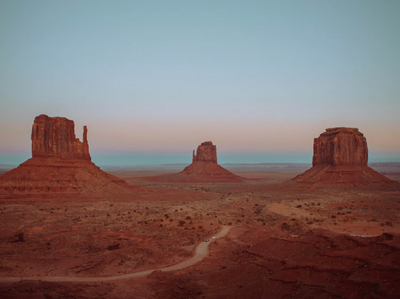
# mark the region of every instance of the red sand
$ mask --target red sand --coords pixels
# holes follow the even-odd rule
[[[132,172],[118,172],[119,176],[128,182],[143,187],[130,194],[95,196],[26,194],[16,195],[4,194],[0,196],[0,276],[18,277],[25,276],[97,276],[118,275],[173,265],[191,257],[196,245],[218,232],[223,224],[235,227],[226,237],[210,245],[210,256],[190,268],[164,273],[156,272],[146,277],[103,283],[73,283],[28,281],[0,284],[0,298],[397,298],[400,285],[400,271],[398,262],[400,258],[400,188],[393,186],[389,188],[379,188],[364,186],[360,188],[315,188],[282,182],[295,176],[296,170],[288,168],[279,172],[246,170],[237,174],[250,179],[240,183],[190,183],[147,181]]]

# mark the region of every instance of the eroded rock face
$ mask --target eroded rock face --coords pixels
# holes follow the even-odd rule
[[[194,150],[193,152],[193,163],[198,161],[207,162],[217,163],[217,151],[216,146],[210,141],[209,141],[201,143],[202,144],[198,146],[197,150],[197,154],[196,155]]]
[[[368,158],[368,151],[366,139],[356,128],[337,127],[328,129],[317,138],[314,139],[313,167],[301,174],[297,176],[292,180],[304,185],[302,186],[323,187],[329,186],[340,187],[382,187],[399,186],[398,183],[389,179],[367,166]]]
[[[45,115],[41,115],[35,118],[32,128],[32,157],[17,167],[0,176],[0,194],[13,194],[27,196],[50,193],[59,195],[106,196],[114,194],[133,194],[132,192],[141,188],[127,183],[121,179],[105,172],[91,162],[87,137],[87,126],[84,127],[83,142],[75,137],[73,121],[63,117],[49,117]]]
[[[352,128],[339,127],[335,128],[329,128],[317,138],[314,139],[313,156],[313,166],[322,165],[330,165],[334,166],[345,165],[367,165],[368,159],[368,151],[366,139],[363,134],[359,132],[357,128]]]
[[[63,117],[49,117],[46,115],[40,115],[35,118],[32,128],[32,133],[31,137],[32,141],[32,157],[48,157],[71,158],[85,159],[90,161],[91,159],[89,152],[89,146],[87,138],[87,127],[84,125],[83,142],[75,137],[74,123],[73,121]]]
[[[186,182],[197,183],[236,182],[243,182],[242,178],[234,174],[221,166],[217,164],[217,150],[215,145],[211,141],[207,141],[198,146],[197,150],[197,154],[193,150],[193,162],[182,171],[180,173],[151,177],[147,177],[146,180],[164,182]]]

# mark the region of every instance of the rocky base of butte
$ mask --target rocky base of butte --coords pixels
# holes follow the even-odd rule
[[[398,183],[391,180],[380,174],[368,166],[368,151],[366,139],[356,128],[351,128],[340,127],[336,128],[329,128],[317,138],[314,139],[313,154],[313,167],[302,174],[295,177],[293,181],[303,184],[317,187],[332,186],[348,187],[357,186],[384,187],[398,185]]]
[[[152,177],[146,179],[153,181],[178,182],[242,182],[243,180],[241,177],[236,175],[217,164],[217,150],[215,145],[210,141],[199,144],[196,155],[194,150],[192,163],[179,173],[175,174]]]
[[[89,147],[87,137],[87,126],[84,127],[83,143],[75,137],[74,128],[74,122],[66,118],[58,117],[51,118],[46,115],[37,116],[32,127],[32,158],[23,163],[16,168],[0,176],[0,193],[19,193],[28,194],[47,193],[91,195],[96,194],[100,195],[115,194],[128,194],[138,187],[127,184],[126,182],[114,176],[103,171],[92,162],[89,152]]]
[[[44,158],[36,157],[28,160],[20,165],[16,168],[6,173],[0,177],[0,193],[24,193],[31,194],[56,193],[69,194],[92,195],[96,194],[100,195],[115,194],[128,194],[139,188],[129,184],[113,175],[106,173],[90,161],[79,159],[65,159],[54,157]]]

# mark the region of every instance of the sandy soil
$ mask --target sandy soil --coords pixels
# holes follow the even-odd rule
[[[155,271],[168,272],[187,268],[192,266],[204,259],[208,254],[208,248],[210,244],[220,238],[224,237],[229,231],[233,227],[229,226],[224,226],[215,236],[207,238],[202,242],[197,245],[195,249],[192,257],[177,264],[162,268],[158,268],[121,275],[105,276],[81,277],[77,277],[71,276],[67,277],[51,276],[27,277],[0,277],[0,282],[16,282],[37,280],[40,281],[65,282],[100,282],[107,281],[120,280],[140,277],[148,275]]]
[[[244,183],[214,184],[148,182],[138,172],[119,170],[113,173],[126,181],[147,188],[133,196],[119,196],[99,198],[68,198],[56,197],[4,196],[0,198],[0,277],[34,277],[47,276],[90,277],[120,275],[172,266],[193,257],[196,245],[207,237],[214,235],[225,225],[234,227],[226,237],[210,245],[210,255],[191,267],[169,272],[156,271],[148,276],[107,282],[59,282],[27,281],[0,284],[0,298],[291,298],[397,298],[400,287],[400,188],[382,189],[369,189],[299,188],[284,181],[303,171],[295,168],[254,170],[247,168],[234,173],[248,179]],[[167,171],[147,170],[146,175],[158,175]]]

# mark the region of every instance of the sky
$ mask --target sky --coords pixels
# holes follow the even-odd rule
[[[400,1],[376,0],[256,1],[183,0],[109,1],[0,0],[0,164],[18,164],[30,157],[32,122],[40,114],[66,117],[75,121],[76,135],[82,139],[82,127],[87,124],[90,152],[96,164],[143,164],[190,163],[192,152],[201,142],[210,140],[217,145],[219,161],[227,163],[311,162],[313,139],[330,127],[357,127],[367,139],[370,161],[400,161],[400,17]]]

